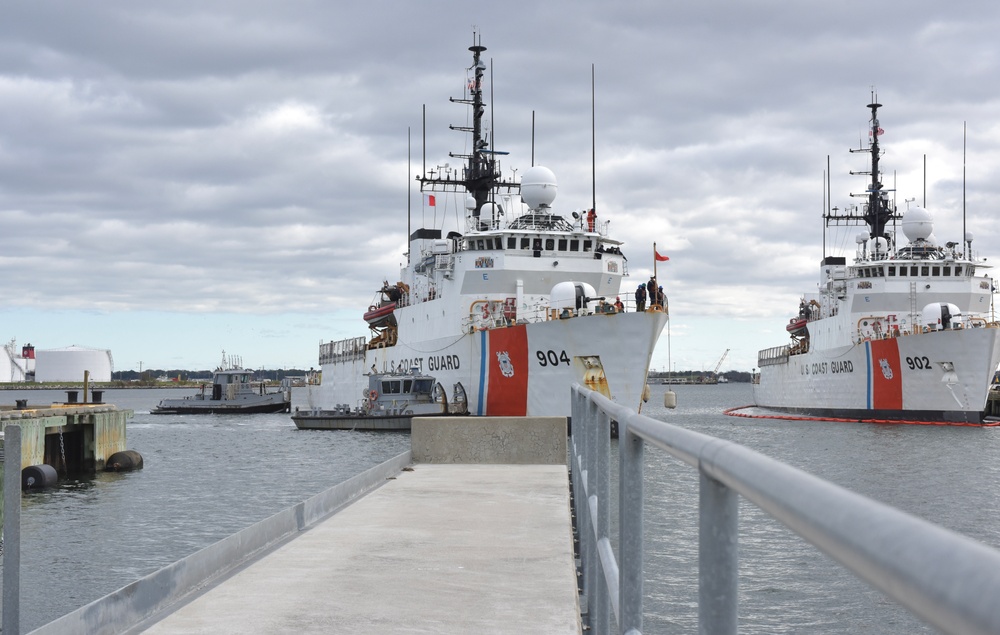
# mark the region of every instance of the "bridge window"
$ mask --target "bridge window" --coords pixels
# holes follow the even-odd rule
[[[566,251],[568,242],[567,239],[559,239],[558,246],[558,250],[561,251]]]
[[[507,249],[512,250],[516,249],[517,241],[516,237],[510,236],[512,237],[508,237],[507,245]]]
[[[896,273],[896,269],[895,266],[889,266],[888,269],[888,276],[891,277],[895,277]]]
[[[946,277],[951,275],[951,267],[949,266],[944,266],[942,272],[944,277],[945,275]]]
[[[530,249],[530,239],[526,237],[522,237],[521,240],[521,249],[525,250]]]
[[[911,266],[910,269],[910,276],[915,277],[919,275],[918,272],[918,267],[916,266]]]
[[[579,251],[579,240],[577,239],[571,239],[569,245],[569,251],[574,252]]]
[[[929,275],[929,266],[925,265],[921,267],[921,276],[925,277]]]
[[[583,252],[587,252],[591,251],[593,245],[593,241],[591,240],[584,240],[583,243]]]
[[[899,274],[902,278],[903,277],[907,276],[907,267],[903,266],[902,265],[899,269]]]
[[[399,380],[394,380],[392,381],[382,381],[382,394],[400,394],[400,384]]]
[[[548,251],[553,251],[555,248],[555,240],[551,238],[549,238],[545,240],[545,249]]]
[[[932,276],[940,276],[940,267],[938,266],[933,266],[932,269]]]

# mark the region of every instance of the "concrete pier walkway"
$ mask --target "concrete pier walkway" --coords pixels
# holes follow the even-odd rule
[[[565,419],[541,426],[530,420],[456,420],[448,418],[413,426],[413,463],[376,490],[196,594],[145,620],[126,632],[155,634],[200,633],[581,633],[581,627],[572,541],[567,469],[565,465]],[[539,431],[547,426],[557,439],[539,442]],[[542,464],[536,455],[540,451],[558,459]],[[463,425],[461,432],[448,426]]]
[[[532,465],[419,465],[227,579],[143,632],[152,634],[181,633],[580,633],[565,467]]]

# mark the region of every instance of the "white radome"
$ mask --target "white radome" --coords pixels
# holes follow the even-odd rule
[[[931,235],[933,231],[933,223],[931,215],[927,210],[921,207],[912,207],[904,213],[901,223],[904,233],[908,240],[912,242],[921,239],[927,240]]]
[[[535,210],[544,207],[550,207],[556,198],[558,187],[555,175],[551,170],[542,166],[533,166],[525,171],[522,177],[520,191],[522,200],[530,209]]]

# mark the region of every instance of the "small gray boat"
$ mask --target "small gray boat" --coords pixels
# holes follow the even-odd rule
[[[150,410],[151,414],[246,414],[291,412],[291,385],[286,379],[277,390],[269,389],[263,381],[253,381],[253,370],[244,369],[238,364],[230,364],[227,369],[224,364],[214,371],[210,395],[207,391],[207,385],[202,384],[201,393],[181,398],[162,399],[159,405]]]
[[[309,430],[356,430],[379,431],[410,431],[412,418],[419,416],[437,416],[467,412],[467,401],[461,384],[456,384],[454,396],[450,404],[443,386],[433,377],[412,370],[404,373],[369,373],[369,385],[356,405],[339,404],[332,410],[297,408],[291,417],[298,429]]]

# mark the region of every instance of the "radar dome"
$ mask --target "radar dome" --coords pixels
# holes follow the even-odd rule
[[[533,166],[525,171],[522,177],[520,191],[522,200],[533,210],[543,207],[550,207],[556,196],[558,187],[554,173],[547,168],[540,166]]]
[[[920,239],[927,240],[933,232],[933,224],[931,214],[925,209],[921,207],[913,207],[904,212],[901,224],[905,235],[909,241],[913,242]]]
[[[889,250],[889,242],[885,237],[879,236],[873,240],[869,246],[870,252],[873,256],[877,254],[885,256]]]
[[[871,237],[870,233],[866,231],[861,231],[856,235],[855,239],[856,243],[860,245],[868,241]]]

